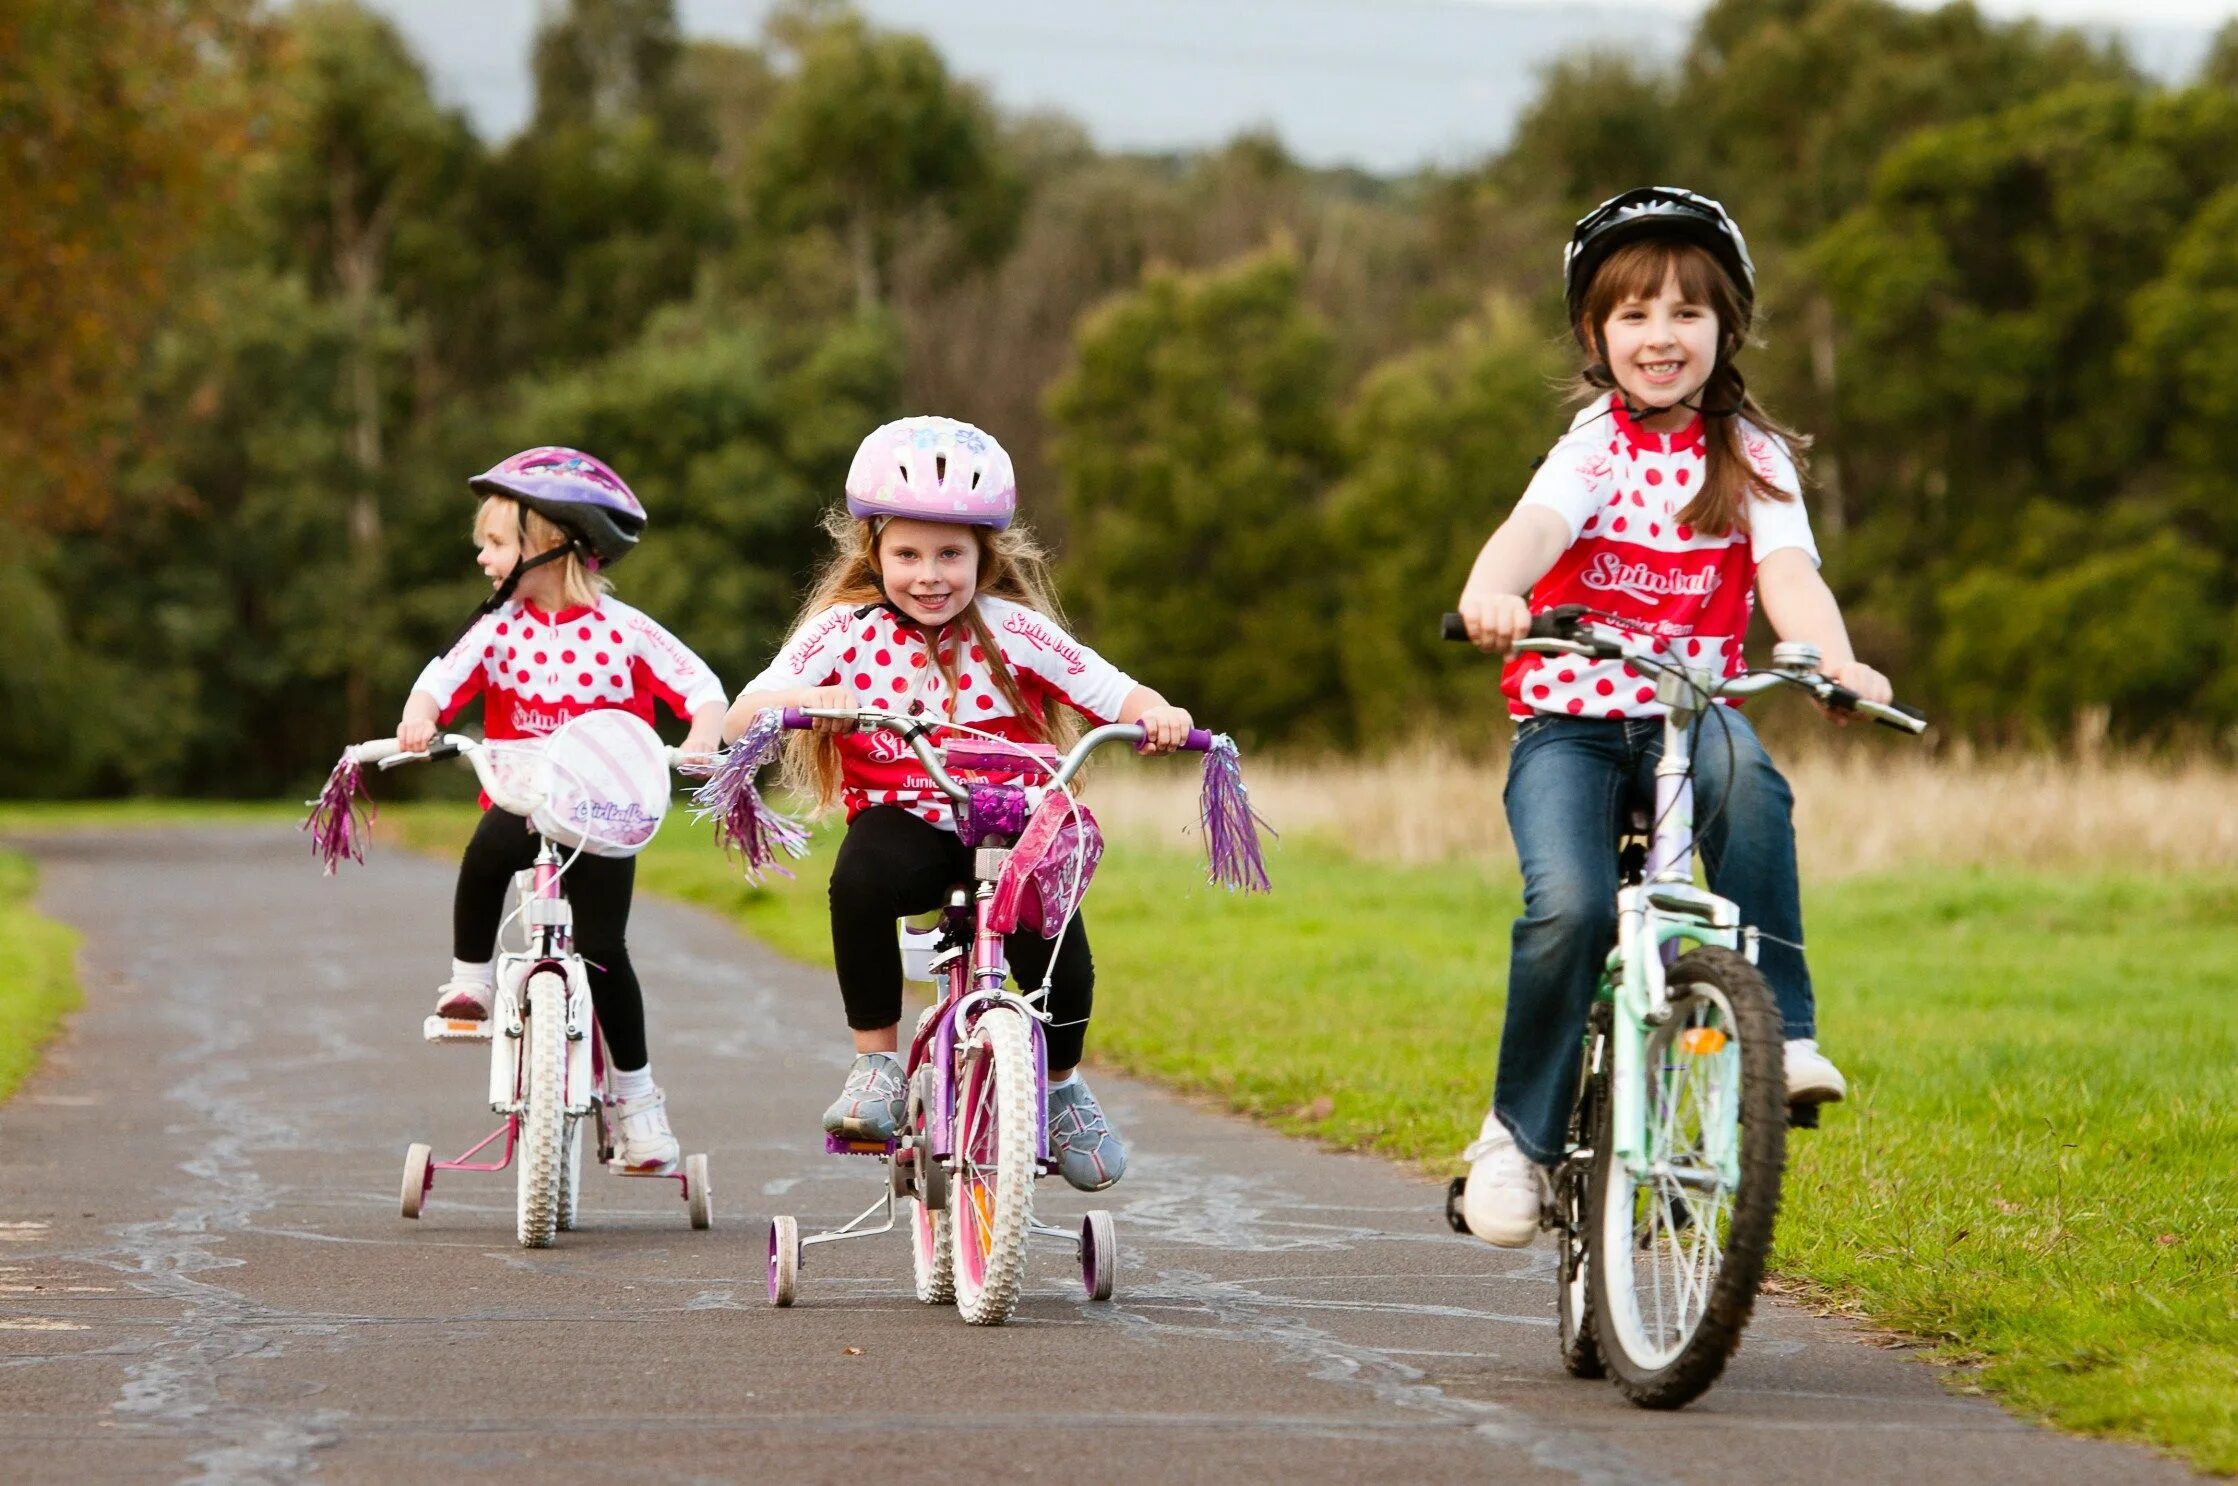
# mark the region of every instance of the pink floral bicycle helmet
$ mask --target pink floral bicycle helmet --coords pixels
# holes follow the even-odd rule
[[[938,416],[918,416],[890,422],[873,431],[859,446],[845,483],[848,514],[858,518],[900,517],[1003,529],[1011,523],[1016,511],[1016,482],[1011,460],[996,439],[971,424]]]
[[[469,480],[469,488],[481,496],[508,496],[553,521],[584,545],[600,566],[613,566],[635,547],[648,520],[640,500],[609,466],[592,456],[568,447],[542,446],[519,452]]]

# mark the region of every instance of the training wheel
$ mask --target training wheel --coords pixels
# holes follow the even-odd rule
[[[1453,1231],[1466,1235],[1472,1234],[1464,1214],[1463,1203],[1466,1187],[1466,1177],[1456,1176],[1450,1180],[1445,1199],[1444,1212],[1449,1226]]]
[[[413,1143],[408,1148],[403,1170],[400,1206],[402,1216],[409,1219],[419,1219],[423,1207],[425,1195],[432,1185],[432,1149],[426,1143]]]
[[[708,1175],[708,1159],[704,1153],[695,1153],[686,1157],[684,1166],[691,1225],[694,1230],[706,1230],[712,1226],[712,1206]]]
[[[779,1307],[790,1307],[796,1298],[801,1249],[797,1223],[795,1217],[780,1215],[771,1220],[769,1239],[769,1296],[772,1304]]]
[[[1090,1210],[1083,1219],[1080,1258],[1084,1287],[1089,1300],[1097,1302],[1109,1301],[1113,1293],[1118,1265],[1118,1250],[1113,1219],[1108,1210]]]

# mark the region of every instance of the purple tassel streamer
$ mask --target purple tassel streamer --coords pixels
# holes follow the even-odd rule
[[[714,820],[717,842],[744,858],[746,879],[759,885],[763,871],[773,869],[789,878],[792,874],[777,861],[780,852],[797,859],[808,852],[808,832],[800,822],[772,810],[755,785],[755,775],[777,753],[784,732],[781,712],[772,709],[761,712],[728,750],[720,767],[691,797],[696,807],[695,820]]]
[[[1265,868],[1259,834],[1263,828],[1269,835],[1279,836],[1251,807],[1241,769],[1239,751],[1232,738],[1222,733],[1206,753],[1200,807],[1210,866],[1210,881],[1234,890],[1267,893],[1272,887]]]
[[[370,824],[377,814],[364,787],[362,769],[346,749],[316,799],[306,802],[311,812],[299,828],[312,836],[312,853],[323,863],[323,875],[332,876],[343,858],[364,863],[363,845]]]

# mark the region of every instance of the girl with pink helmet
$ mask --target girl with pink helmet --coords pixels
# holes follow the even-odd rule
[[[603,462],[573,449],[541,446],[512,456],[468,483],[482,499],[474,523],[478,562],[494,591],[451,647],[422,669],[395,732],[406,750],[427,750],[441,726],[479,696],[487,740],[520,742],[542,738],[584,713],[619,708],[650,722],[657,701],[691,722],[684,752],[712,752],[719,744],[723,691],[712,669],[657,622],[611,596],[603,572],[634,548],[646,524],[645,510],[629,487]],[[642,996],[625,941],[636,859],[585,853],[567,869],[568,892],[600,1027],[610,1056],[618,1158],[633,1170],[662,1170],[676,1163],[680,1152],[649,1066]],[[484,800],[484,815],[463,856],[454,899],[454,957],[450,979],[439,989],[438,1014],[477,1021],[487,1016],[494,985],[493,953],[505,892],[513,874],[533,864],[539,838],[525,820]]]
[[[724,723],[725,738],[737,738],[766,708],[874,708],[948,720],[1027,745],[1064,743],[1074,726],[1056,704],[1095,722],[1137,723],[1147,730],[1146,752],[1171,752],[1190,735],[1191,717],[1069,635],[1051,591],[1041,550],[1015,521],[1016,483],[1010,460],[996,439],[970,424],[936,416],[887,423],[862,441],[847,479],[845,508],[826,519],[836,544],[787,642],[734,702]],[[859,1141],[891,1140],[902,1126],[905,1095],[898,1037],[903,985],[895,919],[936,908],[972,868],[948,799],[891,735],[819,720],[816,732],[796,736],[785,760],[790,783],[846,810],[848,826],[831,874],[829,896],[836,969],[855,1051],[843,1090],[823,1118],[826,1131]],[[1048,984],[1049,1135],[1062,1174],[1077,1188],[1100,1191],[1122,1175],[1127,1154],[1078,1072],[1095,974],[1084,923],[1075,917],[1050,965],[1051,943],[1028,931],[1012,935],[1005,945],[1019,985]]]

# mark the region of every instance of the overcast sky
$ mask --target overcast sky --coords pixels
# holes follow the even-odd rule
[[[1215,144],[1246,128],[1271,126],[1300,159],[1389,171],[1474,160],[1500,147],[1547,61],[1582,46],[1631,47],[1648,57],[1667,56],[1681,46],[1701,0],[1017,0],[857,0],[874,21],[931,35],[955,71],[982,82],[1006,109],[1056,108],[1080,120],[1102,148],[1173,151]],[[526,121],[530,100],[526,57],[541,0],[367,0],[397,21],[429,67],[439,98],[467,110],[481,134],[502,139]],[[2189,0],[1979,0],[1984,11],[2118,31],[2147,69],[2171,79],[2189,74],[2234,4]],[[678,0],[688,34],[748,41],[758,34],[770,0]]]

